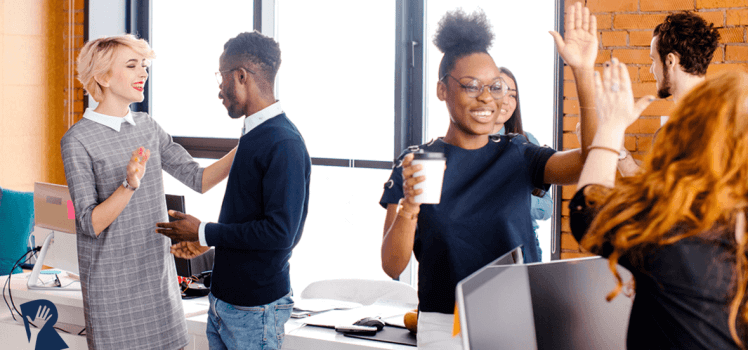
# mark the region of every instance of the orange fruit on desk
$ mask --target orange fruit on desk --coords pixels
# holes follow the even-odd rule
[[[405,326],[409,331],[413,333],[417,333],[418,313],[418,309],[407,312],[404,316],[404,324]]]

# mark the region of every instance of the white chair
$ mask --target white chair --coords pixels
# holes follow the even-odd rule
[[[414,304],[418,303],[417,291],[411,286],[402,282],[387,280],[345,279],[333,279],[314,282],[306,287],[299,296],[303,299],[326,299],[339,300],[353,302],[365,305],[370,305],[379,300],[388,300]]]

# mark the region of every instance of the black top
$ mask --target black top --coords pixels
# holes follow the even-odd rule
[[[267,120],[241,137],[228,178],[218,223],[207,223],[205,229],[205,237],[208,244],[216,248],[211,287],[211,292],[215,297],[232,305],[247,306],[265,305],[282,297],[290,292],[289,259],[301,237],[308,209],[310,186],[311,162],[303,138],[294,125],[283,113]]]
[[[494,135],[483,148],[468,150],[446,143],[441,138],[421,146],[412,146],[400,156],[385,187],[380,203],[384,208],[399,201],[403,196],[401,161],[406,154],[420,150],[443,153],[447,159],[440,204],[421,204],[414,240],[413,252],[419,263],[418,282],[419,311],[453,314],[455,306],[455,289],[458,282],[492,261],[520,245],[524,247],[525,262],[535,262],[540,260],[530,217],[530,194],[534,188],[548,189],[543,180],[545,165],[556,150],[531,144],[522,136]]]
[[[691,237],[666,246],[656,247],[645,253],[641,263],[635,264],[626,254],[617,262],[631,271],[635,279],[636,291],[630,317],[627,339],[627,349],[739,349],[731,337],[728,325],[729,304],[732,300],[731,289],[732,270],[735,264],[729,241]],[[581,241],[599,208],[586,206],[585,190],[598,185],[589,185],[579,190],[569,204],[571,230],[577,240]],[[612,253],[612,245],[606,244],[596,254],[606,257]],[[676,234],[685,231],[685,227],[675,227],[671,233]]]

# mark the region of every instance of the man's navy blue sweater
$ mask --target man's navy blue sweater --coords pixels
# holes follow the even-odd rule
[[[285,114],[281,114],[264,122],[241,137],[236,155],[230,171],[218,223],[208,223],[205,228],[205,238],[208,244],[216,249],[211,285],[211,291],[215,297],[230,304],[242,306],[255,306],[268,304],[288,294],[290,290],[289,263],[292,251],[300,239],[308,209],[311,167],[311,161],[302,136]]]

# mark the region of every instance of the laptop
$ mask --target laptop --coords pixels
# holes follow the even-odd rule
[[[457,290],[463,345],[464,349],[485,349],[490,348],[505,349],[625,349],[628,324],[632,300],[624,295],[619,295],[610,303],[604,298],[615,286],[615,280],[608,267],[608,260],[600,257],[592,257],[519,265],[488,265],[459,283]],[[619,271],[624,281],[631,280],[631,274],[620,266]]]

